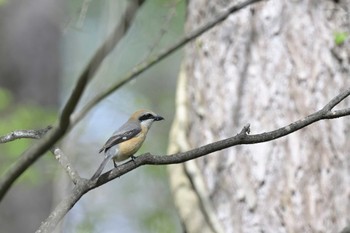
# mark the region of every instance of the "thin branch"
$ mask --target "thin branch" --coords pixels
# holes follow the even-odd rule
[[[58,126],[55,127],[46,134],[45,134],[43,138],[33,145],[27,150],[22,154],[18,161],[11,165],[7,172],[1,177],[0,182],[0,201],[1,201],[9,189],[17,178],[43,154],[53,146],[65,133],[69,125],[69,118],[71,114],[79,100],[82,93],[86,86],[87,80],[79,80],[77,85],[67,103],[64,108],[60,118]]]
[[[45,128],[37,130],[17,130],[10,133],[4,136],[0,136],[0,143],[4,143],[20,139],[28,138],[33,139],[40,139],[53,127],[49,126]],[[56,147],[51,149],[52,154],[55,155],[55,158],[66,172],[69,176],[74,184],[76,184],[81,178],[78,173],[71,165],[69,161],[67,155],[66,157],[62,150]]]
[[[350,109],[343,109],[341,110],[336,110],[328,112],[325,116],[325,118],[330,119],[338,118],[341,117],[345,116],[350,115]]]
[[[331,110],[342,101],[347,97],[348,97],[349,94],[346,91],[342,93],[333,98],[323,109],[325,111],[329,111]]]
[[[74,205],[74,204],[78,202],[83,195],[88,191],[86,187],[88,186],[89,181],[85,179],[82,179],[75,186],[70,194],[66,197],[57,205],[55,209],[48,217],[45,222],[42,223],[40,227],[35,233],[49,233],[53,232],[55,228],[60,221],[66,214]]]
[[[64,199],[61,202],[50,215],[42,224],[36,233],[52,232],[59,222],[83,195],[93,189],[94,189],[143,165],[164,165],[181,163],[204,156],[211,153],[238,145],[260,143],[274,140],[278,138],[286,136],[311,124],[326,119],[331,119],[328,117],[332,114],[332,118],[338,118],[346,115],[340,114],[335,114],[338,112],[347,112],[350,116],[350,108],[345,109],[334,112],[330,110],[326,111],[323,109],[330,108],[326,106],[332,106],[331,108],[341,102],[339,101],[334,105],[335,100],[343,100],[350,95],[350,88],[334,98],[322,109],[304,118],[279,129],[264,133],[252,135],[250,135],[250,125],[248,124],[235,136],[222,140],[205,145],[201,147],[184,152],[168,155],[154,155],[147,153],[139,156],[132,161],[127,162],[110,171],[103,174],[96,180],[89,180],[83,179],[77,184],[69,195]]]
[[[74,184],[76,184],[82,179],[79,175],[77,171],[71,164],[68,159],[68,157],[64,154],[62,150],[56,147],[56,148],[51,149],[51,152],[55,155],[55,159],[58,161],[61,166],[66,172]]]
[[[169,9],[168,11],[163,23],[162,22],[161,28],[159,34],[153,43],[150,47],[148,54],[146,54],[145,58],[149,57],[152,53],[153,54],[157,47],[160,43],[165,34],[168,32],[169,25],[171,21],[176,13],[176,5],[178,5],[179,4],[181,0],[173,3],[171,3],[170,11]]]
[[[93,189],[108,182],[113,179],[119,177],[132,170],[142,165],[164,165],[182,163],[224,149],[238,145],[263,143],[264,142],[271,141],[285,136],[321,120],[338,118],[350,115],[350,108],[334,111],[324,111],[325,107],[330,105],[336,99],[340,98],[343,100],[350,95],[350,88],[349,88],[330,101],[324,108],[302,119],[292,123],[286,126],[272,131],[259,134],[250,135],[250,125],[248,124],[244,126],[240,133],[235,136],[215,142],[206,145],[189,151],[168,155],[153,155],[148,153],[138,157],[134,160],[121,165],[117,168],[103,174],[101,176],[96,182],[91,184],[90,189]],[[344,115],[345,111],[348,115]],[[340,112],[343,114],[336,114]]]
[[[134,5],[130,6],[127,10],[124,18],[116,28],[114,32],[97,51],[84,70],[78,80],[78,82],[62,112],[58,126],[51,130],[49,134],[44,138],[27,150],[15,164],[11,166],[7,172],[0,180],[0,201],[17,178],[46,151],[56,142],[62,137],[70,125],[72,126],[82,119],[90,109],[104,98],[134,78],[174,52],[190,41],[194,39],[224,20],[231,14],[249,5],[264,0],[249,0],[236,6],[231,7],[226,13],[190,34],[167,50],[150,59],[134,68],[135,69],[121,81],[96,97],[85,106],[81,111],[76,114],[71,115],[75,108],[90,78],[94,75],[102,61],[108,54],[119,40],[122,34],[126,32],[129,28],[138,7],[142,5],[143,0],[138,0],[136,6]]]
[[[18,130],[11,132],[8,134],[0,137],[0,143],[5,143],[19,139],[25,139],[23,138],[32,139],[39,139],[45,134],[52,128],[51,126],[45,127],[47,128],[36,130]]]
[[[231,6],[227,11],[213,20],[200,27],[181,39],[173,45],[157,54],[151,57],[145,61],[134,67],[132,71],[130,72],[118,82],[114,84],[110,85],[110,87],[104,91],[100,93],[87,103],[80,111],[73,114],[71,124],[74,125],[78,123],[94,106],[118,89],[134,79],[140,74],[144,72],[170,55],[191,41],[195,39],[204,33],[223,21],[230,15],[254,3],[266,0],[248,0],[237,5]]]
[[[0,178],[0,203],[3,198],[16,179],[30,166],[44,153],[52,147],[65,133],[70,125],[70,119],[71,115],[78,103],[88,83],[95,73],[104,59],[114,47],[130,27],[130,25],[133,20],[138,8],[141,6],[144,1],[140,0],[136,0],[131,2],[130,2],[124,17],[113,32],[112,34],[102,45],[96,52],[81,74],[67,102],[64,107],[60,117],[58,125],[48,132],[44,137],[22,154],[19,160],[9,168],[7,172]]]
[[[46,134],[43,138],[33,145],[26,151],[22,154],[20,158],[12,165],[9,168],[4,175],[0,178],[0,202],[4,196],[17,178],[32,164],[36,161],[39,156],[49,150],[52,145],[58,140],[61,135],[63,135],[63,130],[59,127],[55,127]]]

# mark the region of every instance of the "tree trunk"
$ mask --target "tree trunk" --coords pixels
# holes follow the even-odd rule
[[[177,112],[172,128],[169,152],[183,151],[237,134],[245,124],[250,123],[252,133],[260,133],[284,126],[318,110],[345,87],[349,86],[349,70],[350,42],[336,43],[335,33],[347,32],[349,28],[349,1],[321,1],[315,0],[293,1],[287,0],[269,1],[253,5],[231,16],[225,21],[187,46],[177,91]],[[238,146],[180,165],[174,165],[169,168],[170,180],[176,204],[186,232],[339,232],[350,222],[350,145],[347,139],[350,124],[348,117],[316,123],[284,138],[262,144]],[[198,0],[189,2],[187,15],[186,30],[190,32],[222,12],[228,5],[227,1]],[[238,1],[231,1],[230,6]]]

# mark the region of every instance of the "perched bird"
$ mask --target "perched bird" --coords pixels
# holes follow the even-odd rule
[[[93,180],[99,177],[107,163],[111,159],[113,159],[114,165],[116,167],[116,162],[120,162],[129,158],[134,158],[134,153],[136,153],[142,145],[151,126],[154,121],[160,121],[165,119],[151,111],[147,110],[139,110],[132,114],[128,121],[125,123],[116,131],[113,134],[107,141],[104,146],[100,149],[99,153],[103,152],[105,153],[105,157],[100,166],[90,180]]]

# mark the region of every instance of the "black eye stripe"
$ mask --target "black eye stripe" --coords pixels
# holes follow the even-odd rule
[[[140,115],[139,120],[142,121],[150,119],[154,119],[154,116],[151,114],[145,114],[141,116]]]

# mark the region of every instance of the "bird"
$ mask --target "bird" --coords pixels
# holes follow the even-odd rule
[[[142,145],[153,122],[158,121],[164,120],[163,117],[149,110],[142,109],[133,113],[130,117],[127,122],[122,125],[118,130],[116,130],[99,151],[99,153],[104,152],[105,157],[101,164],[97,170],[91,178],[91,180],[94,180],[100,176],[104,168],[109,160],[113,159],[114,166],[117,167],[117,163],[126,160],[129,158],[135,159],[134,155],[139,149]]]

